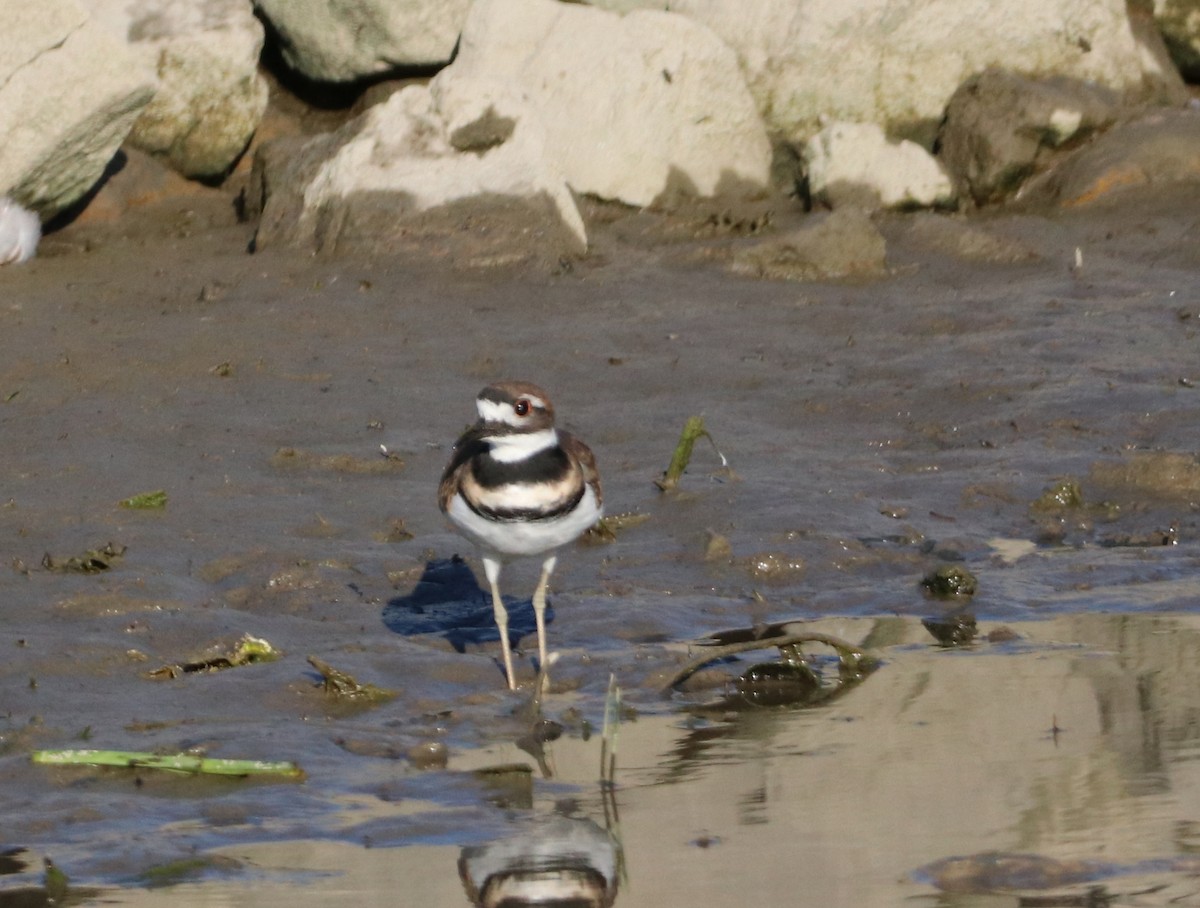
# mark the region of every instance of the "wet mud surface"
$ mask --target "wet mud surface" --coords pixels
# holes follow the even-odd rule
[[[394,903],[397,885],[449,904],[467,900],[458,859],[517,826],[557,813],[596,824],[625,857],[618,904],[711,904],[790,891],[797,868],[833,904],[982,888],[946,881],[939,860],[994,852],[1090,863],[1062,886],[1107,885],[1131,904],[1167,904],[1140,893],[1148,873],[1188,905],[1195,795],[1194,627],[1200,470],[1193,459],[1200,358],[1196,198],[1186,190],[1079,213],[932,222],[925,215],[882,220],[891,274],[871,283],[748,281],[724,270],[736,230],[706,238],[646,215],[612,216],[592,258],[556,272],[246,254],[251,233],[212,201],[191,200],[123,233],[69,229],[49,238],[42,259],[0,272],[0,533],[5,541],[0,736],[5,848],[24,848],[31,865],[0,878],[0,899],[40,880],[40,855],[122,903],[223,899],[251,887],[257,904],[350,891],[361,901]],[[449,586],[430,564],[473,552],[446,526],[433,501],[438,477],[480,387],[499,376],[531,379],[552,393],[562,424],[587,440],[600,460],[608,510],[649,519],[563,553],[552,589],[550,647],[559,654],[540,716],[504,687],[489,611],[460,570]],[[688,711],[705,691],[662,697],[659,685],[689,659],[689,643],[719,630],[806,619],[880,655],[883,667],[843,698],[819,708],[726,717]],[[74,746],[298,762],[306,782],[199,780],[131,770],[50,769],[30,763],[34,750]],[[968,651],[940,649],[919,621],[964,607],[925,596],[920,579],[947,563],[971,570],[979,585],[969,604],[982,636]],[[599,790],[599,734],[611,674],[626,703],[613,807]],[[218,672],[151,676],[155,669],[204,659],[248,634],[269,641],[281,658]],[[700,414],[732,472],[702,442],[674,493],[655,487],[685,420]],[[308,656],[397,695],[379,705],[330,698]],[[536,564],[505,571],[516,624],[526,621]],[[530,770],[503,798],[472,770],[516,761]],[[119,503],[161,489],[166,506],[139,510]],[[530,635],[522,639],[518,673],[531,682]],[[205,860],[155,879],[147,871],[200,856]],[[1021,876],[983,889],[1012,893],[1030,888]],[[986,642],[1000,624],[1015,630],[1011,642]],[[996,869],[981,858],[953,879]]]

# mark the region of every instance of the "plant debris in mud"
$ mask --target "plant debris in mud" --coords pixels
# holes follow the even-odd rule
[[[121,559],[127,550],[126,546],[110,542],[100,549],[88,550],[80,556],[73,556],[63,559],[53,556],[48,552],[44,554],[41,563],[42,568],[48,571],[64,573],[98,573],[108,570]]]
[[[1031,503],[1031,509],[1037,512],[1056,512],[1069,509],[1078,509],[1084,507],[1084,499],[1081,487],[1078,481],[1070,477],[1066,477],[1055,481],[1052,485],[1047,487],[1038,498]]]
[[[594,525],[585,532],[583,539],[588,542],[595,542],[606,543],[615,541],[618,532],[641,524],[649,520],[651,515],[643,513],[631,512],[604,516]]]
[[[726,458],[717,448],[715,441],[705,427],[701,416],[691,416],[686,422],[673,453],[667,469],[659,480],[654,481],[661,491],[667,492],[675,489],[690,463],[695,443],[701,438],[707,438],[720,458],[722,468],[729,476],[733,475]]]
[[[119,506],[128,509],[143,510],[162,509],[167,505],[168,497],[166,491],[162,489],[140,493],[120,501]]]
[[[1108,490],[1114,490],[1120,493],[1145,496],[1167,501],[1193,502],[1200,498],[1200,462],[1194,454],[1168,451],[1137,452],[1117,462],[1099,462],[1092,465],[1088,481]]]
[[[69,877],[49,858],[44,858],[44,885],[48,900],[52,903],[61,903],[68,897],[69,883]]]
[[[730,562],[733,557],[732,545],[727,537],[709,528],[707,532],[704,555],[704,560],[709,563],[716,562]]]
[[[44,857],[42,885],[38,887],[9,888],[0,891],[0,904],[9,908],[40,908],[44,906],[77,904],[96,897],[101,890],[95,889],[71,889],[68,877],[49,857]],[[0,875],[24,873],[30,864],[24,857],[27,852],[25,848],[13,847],[0,852]]]
[[[1086,500],[1080,484],[1075,478],[1068,477],[1056,481],[1045,489],[1040,496],[1030,504],[1030,510],[1036,513],[1060,516],[1085,510],[1089,516],[1099,520],[1113,521],[1120,515],[1121,507],[1111,501],[1090,502]]]
[[[322,677],[320,685],[326,694],[336,698],[366,704],[376,704],[386,702],[397,697],[396,692],[369,684],[362,684],[349,674],[335,668],[317,657],[309,655],[306,660]]]
[[[279,658],[280,652],[264,639],[245,634],[232,649],[226,652],[219,652],[212,656],[182,663],[165,665],[147,673],[147,677],[159,679],[174,679],[186,674],[218,671],[256,663],[273,661]]]
[[[1178,544],[1178,521],[1173,521],[1167,530],[1155,530],[1148,533],[1109,535],[1100,538],[1099,545],[1106,547],[1144,547],[1173,546]]]
[[[963,567],[951,565],[944,565],[929,573],[919,583],[929,596],[936,599],[953,599],[968,598],[974,596],[977,590],[977,580],[973,573]]]
[[[43,862],[43,881],[40,887],[30,886],[0,890],[0,906],[7,908],[40,908],[52,906],[64,906],[88,903],[100,897],[103,889],[88,887],[72,887],[66,873],[50,858],[44,857]],[[16,857],[24,852],[23,848],[8,849],[0,856],[7,860],[13,858],[17,866],[0,869],[0,873],[21,873],[25,868],[26,862]]]
[[[1132,511],[1144,508],[1143,498],[1181,502],[1194,506],[1195,493],[1200,487],[1200,467],[1193,456],[1168,452],[1155,452],[1138,455],[1116,463],[1096,463],[1091,469],[1089,483],[1126,495],[1135,496]],[[1070,523],[1076,523],[1076,528],[1092,532],[1096,522],[1112,522],[1121,516],[1123,505],[1107,500],[1093,502],[1086,500],[1080,485],[1075,479],[1067,478],[1052,483],[1030,506],[1031,512],[1050,516],[1051,522],[1041,527],[1038,540],[1043,543],[1062,544]],[[1156,528],[1148,532],[1102,535],[1094,541],[1104,547],[1127,547],[1140,548],[1177,545],[1179,540],[1179,521],[1174,521],[1165,529]]]
[[[350,474],[376,475],[393,473],[405,467],[401,457],[383,449],[381,458],[363,458],[348,454],[324,455],[293,447],[285,447],[277,450],[270,459],[271,466],[282,469],[302,469]]]
[[[375,535],[376,539],[381,542],[391,544],[396,544],[408,541],[414,538],[414,534],[408,529],[403,518],[394,518],[390,522],[386,530]]]
[[[795,580],[806,572],[806,564],[802,557],[782,553],[770,552],[762,552],[740,559],[738,563],[756,580],[766,583],[777,583]]]
[[[236,872],[244,869],[244,865],[236,859],[220,855],[203,855],[195,857],[190,857],[154,866],[142,872],[137,878],[139,882],[148,887],[162,887],[174,885],[196,879],[211,871],[226,872]]]
[[[1086,500],[1079,482],[1073,478],[1067,477],[1056,481],[1045,489],[1041,495],[1029,505],[1030,512],[1041,520],[1036,536],[1039,545],[1062,545],[1071,529],[1092,533],[1097,522],[1111,522],[1119,518],[1122,510],[1120,505],[1110,501],[1090,502]]]

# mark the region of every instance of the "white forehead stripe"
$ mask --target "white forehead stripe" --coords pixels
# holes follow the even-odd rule
[[[494,402],[480,397],[476,401],[478,416],[486,422],[498,422],[518,426],[522,424],[520,418],[516,417],[511,404]],[[546,409],[546,403],[536,396],[526,395],[523,397],[528,400],[534,408]]]
[[[506,422],[506,410],[511,416],[511,408],[507,408],[503,405],[492,401],[480,398],[476,400],[477,411],[480,418],[487,422]]]

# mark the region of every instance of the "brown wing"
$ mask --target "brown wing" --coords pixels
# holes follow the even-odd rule
[[[560,429],[558,432],[560,445],[570,455],[576,458],[581,465],[585,481],[590,485],[594,492],[598,505],[602,504],[603,496],[600,476],[593,453],[585,443],[571,434]]]
[[[476,425],[465,431],[455,443],[452,456],[443,473],[438,490],[438,506],[443,512],[447,511],[451,500],[459,487],[461,472],[473,457],[487,450],[487,444],[482,439],[482,431],[480,426]]]

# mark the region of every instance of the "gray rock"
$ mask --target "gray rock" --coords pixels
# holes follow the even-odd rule
[[[934,252],[968,262],[1007,264],[1036,261],[1039,257],[1037,250],[1027,243],[971,222],[961,215],[916,213],[896,220],[892,225],[904,238],[895,245],[907,244],[928,252]],[[889,232],[889,239],[895,235]]]
[[[951,98],[939,136],[940,156],[962,193],[981,205],[1000,201],[1014,194],[1037,169],[1049,151],[1081,138],[1115,120],[1121,107],[1116,93],[1097,85],[1064,78],[1037,79],[992,68],[966,81]]]
[[[265,35],[262,25],[255,17],[249,0],[83,0],[95,17],[121,38],[149,69],[159,73],[159,91],[135,123],[129,140],[137,147],[169,162],[178,172],[190,177],[212,177],[225,173],[247,145],[261,119],[267,103],[268,87],[257,69]]]
[[[87,14],[74,0],[45,0],[36,4],[8,4],[5,13],[5,26],[0,36],[0,160],[0,190],[46,219],[71,205],[92,189],[155,91],[156,77],[119,41]]]
[[[546,155],[544,131],[536,111],[524,99],[496,85],[465,80],[448,68],[428,86],[408,86],[332,133],[314,138],[292,138],[265,144],[255,156],[247,213],[260,217],[255,247],[292,244],[329,254],[399,253],[452,259],[458,264],[479,265],[531,260],[547,263],[586,251],[586,231],[562,174]]]
[[[1125,193],[1186,183],[1200,186],[1200,110],[1165,110],[1146,115],[1114,127],[1063,159],[1052,169],[1032,180],[1018,198],[1032,205],[1051,204],[1068,208],[1080,207],[1116,199]]]
[[[332,3],[327,0],[255,0],[255,5],[271,24],[280,41],[282,55],[287,64],[308,79],[321,82],[346,82],[374,76],[402,66],[426,66],[446,63],[451,57],[471,0],[358,0],[352,3]]]
[[[815,215],[808,224],[789,232],[749,244],[735,252],[730,267],[733,272],[757,278],[799,281],[878,277],[887,273],[885,239],[866,213],[854,208],[845,208],[826,214]]]
[[[1094,81],[1131,99],[1179,102],[1186,98],[1185,88],[1159,37],[1143,25],[1124,0],[998,0],[970,4],[957,0],[843,0],[834,4],[805,0],[671,0],[670,10],[702,21],[736,50],[748,83],[771,132],[793,142],[803,141],[820,129],[824,119],[879,123],[890,137],[910,138],[930,147],[949,98],[963,81],[992,65],[1013,71]]]

